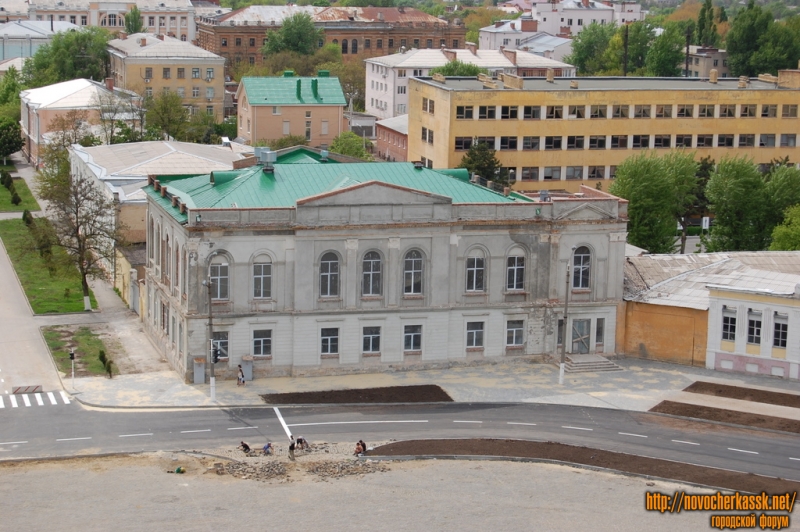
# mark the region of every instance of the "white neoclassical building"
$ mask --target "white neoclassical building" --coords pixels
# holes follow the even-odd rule
[[[431,170],[412,163],[370,163],[338,164],[323,157],[317,164],[272,164],[270,153],[258,150],[258,166],[160,182],[152,176],[148,187],[148,234],[146,330],[178,373],[201,383],[211,345],[222,355],[215,367],[217,376],[232,377],[239,363],[254,376],[323,374],[357,371],[380,371],[392,367],[442,367],[459,362],[556,354],[566,293],[570,297],[567,352],[614,353],[617,306],[621,302],[627,202],[585,186],[581,195],[527,197],[501,188],[497,191],[471,182],[465,170]],[[209,329],[209,304],[213,323]]]

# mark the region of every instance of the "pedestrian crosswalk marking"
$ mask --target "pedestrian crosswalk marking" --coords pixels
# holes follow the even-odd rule
[[[60,393],[65,404],[70,404],[70,401],[67,395],[64,391],[60,391]]]
[[[22,395],[23,401],[26,407],[30,407],[31,405],[31,403],[27,394],[24,394]]]
[[[37,403],[39,406],[43,406],[44,404],[41,395],[41,393],[36,393],[35,396]]]
[[[11,408],[18,408],[24,404],[25,407],[35,406],[33,400],[35,397],[36,405],[41,406],[46,406],[47,404],[43,396],[45,393],[34,393],[30,394],[9,394],[5,395],[9,400]],[[58,405],[60,404],[54,392],[46,392],[46,393],[51,405]],[[69,397],[65,392],[61,391],[60,393],[64,404],[71,404]],[[0,395],[0,409],[5,409],[7,406],[3,395]]]
[[[14,395],[10,395],[9,397],[13,408],[17,408],[18,406],[16,399],[16,398]]]
[[[0,408],[5,408],[5,405],[1,394],[0,396]]]
[[[57,403],[57,402],[52,392],[47,392],[47,395],[52,405],[56,405]]]

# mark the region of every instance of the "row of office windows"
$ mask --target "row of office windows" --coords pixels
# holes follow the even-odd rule
[[[571,119],[587,119],[628,118],[640,119],[661,118],[751,118],[759,117],[764,118],[798,118],[798,104],[784,104],[780,106],[780,114],[778,104],[762,104],[759,111],[757,104],[672,104],[614,105],[601,104],[597,105],[507,106],[477,106],[477,116],[475,112],[475,106],[456,106],[456,119],[482,119],[492,120],[496,119],[507,120],[538,120],[543,118],[548,120]]]
[[[394,38],[387,38],[388,50],[394,49],[396,43],[399,43],[399,47],[407,47],[408,43],[412,42],[412,48],[419,49],[423,43],[426,49],[430,49],[434,47],[435,39],[426,39],[424,40],[416,38],[412,39],[402,38],[398,39]],[[342,54],[357,54],[361,45],[365,50],[372,49],[372,38],[363,38],[363,42],[359,45],[359,39],[353,39],[349,40],[345,39],[341,39],[341,50]],[[375,39],[375,49],[383,49],[384,45],[384,39]],[[437,47],[441,48],[447,45],[446,39],[439,38]],[[459,39],[452,39],[452,47],[457,49],[459,45]],[[339,40],[333,38],[332,44],[339,45]]]
[[[215,95],[215,91],[213,87],[205,87],[205,98],[209,99],[213,99]],[[191,93],[191,97],[196,98],[200,98],[202,93],[201,87],[192,87]],[[182,98],[186,98],[186,92],[185,87],[177,87],[175,90],[176,94]],[[152,87],[145,87],[145,96],[153,96],[153,91]],[[162,93],[167,94],[172,90],[170,87],[162,87]]]
[[[762,312],[751,309],[748,309],[747,320],[747,344],[761,345],[764,332],[762,326]],[[787,348],[788,326],[788,315],[775,312],[773,319],[772,347]],[[736,310],[725,308],[723,310],[722,333],[722,340],[727,341],[735,341],[737,333],[737,319]]]
[[[361,260],[361,297],[379,297],[383,295],[385,282],[385,261],[377,251],[368,251]],[[321,298],[338,298],[341,293],[341,261],[338,253],[326,252],[321,257],[319,265],[318,293]],[[415,296],[424,294],[424,276],[425,260],[420,250],[411,250],[405,254],[402,264],[403,295]],[[488,288],[487,269],[488,261],[482,250],[473,249],[466,259],[464,288],[466,292],[485,292]],[[257,299],[271,299],[273,295],[273,264],[263,257],[264,262],[253,263],[252,272],[252,298]],[[525,257],[520,249],[514,249],[514,255],[506,257],[505,278],[505,291],[524,291],[526,270]],[[575,250],[573,256],[572,287],[576,289],[588,289],[590,285],[591,263],[591,252],[587,246],[581,246]],[[227,300],[230,296],[230,268],[228,263],[212,263],[209,269],[211,285],[211,296],[213,300]]]
[[[201,79],[202,71],[202,67],[193,67],[191,70],[191,79]],[[179,67],[175,68],[176,74],[176,79],[186,79],[187,68]],[[172,79],[172,67],[162,67],[162,79]],[[208,80],[214,79],[215,75],[215,68],[206,68],[205,79]],[[154,70],[153,67],[145,67],[144,76],[147,79],[153,79]]]
[[[474,144],[483,143],[498,151],[584,150],[670,148],[755,147],[796,147],[797,134],[771,134],[767,133],[757,134],[722,134],[669,134],[566,136],[502,136],[454,137],[454,151],[468,151]],[[422,140],[430,138],[429,143],[433,144],[433,131],[422,127]]]

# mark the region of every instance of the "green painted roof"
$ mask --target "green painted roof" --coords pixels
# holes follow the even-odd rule
[[[346,105],[347,103],[338,78],[325,77],[246,77],[241,80],[250,105],[269,105],[273,106],[290,105]],[[312,87],[313,81],[317,81],[317,90],[315,95]],[[300,83],[300,92],[298,97],[297,87]]]
[[[275,164],[273,173],[266,173],[260,165],[240,170],[214,173],[216,184],[212,185],[208,174],[176,180],[166,179],[160,182],[167,186],[168,194],[177,196],[190,208],[229,208],[234,204],[240,208],[295,208],[297,200],[371,181],[377,181],[448,197],[455,203],[504,203],[530,200],[514,195],[508,197],[488,189],[427,168],[415,169],[413,163],[399,163]],[[148,195],[180,221],[186,221],[186,215],[180,215],[178,207],[172,207],[169,197],[164,198],[149,185],[144,189]]]
[[[277,164],[339,164],[334,159],[329,157],[326,163],[322,163],[320,155],[316,152],[302,148],[300,148],[284,155],[278,155],[277,160]]]

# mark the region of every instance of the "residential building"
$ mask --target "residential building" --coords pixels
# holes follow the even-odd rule
[[[572,53],[572,39],[550,35],[546,33],[539,33],[535,35],[521,39],[518,49],[540,55],[546,58],[561,61]]]
[[[435,168],[456,167],[474,141],[485,142],[497,150],[496,157],[511,174],[514,190],[564,189],[575,193],[581,184],[608,188],[618,165],[628,157],[650,149],[660,154],[679,147],[695,151],[698,159],[707,156],[717,161],[728,155],[746,156],[763,165],[775,159],[800,160],[797,143],[800,69],[754,79],[631,78],[523,79],[505,74],[502,80],[450,78],[440,82],[430,78],[416,78],[409,81],[409,159],[423,161]]]
[[[501,10],[505,12],[514,14],[519,13],[531,12],[533,7],[533,3],[525,0],[507,0],[509,1],[498,2],[497,9]]]
[[[517,49],[522,39],[536,35],[540,33],[538,29],[538,22],[531,17],[524,15],[518,19],[510,20],[499,20],[490,25],[479,30],[479,46],[481,50],[497,50],[502,46],[508,49]]]
[[[268,6],[254,5],[225,14],[200,18],[198,24],[198,38],[200,47],[227,58],[229,68],[238,64],[261,65],[263,61],[261,50],[268,38],[268,33],[281,27],[283,20],[297,13],[308,13],[314,20],[317,28],[324,30],[324,37],[317,45],[334,44],[340,47],[344,61],[355,60],[392,53],[401,48],[439,48],[443,46],[459,47],[465,44],[466,28],[461,24],[450,23],[412,8],[336,7],[323,7],[288,5],[284,6]]]
[[[128,13],[133,6],[137,6],[141,13],[146,33],[165,35],[191,42],[195,40],[195,9],[190,0],[111,0],[107,1],[87,0],[29,0],[28,15],[29,20],[44,21],[64,21],[80,26],[101,26],[112,32],[124,31],[124,15]]]
[[[625,262],[625,294],[618,318],[617,351],[627,356],[702,367],[723,371],[770,375],[797,380],[800,363],[800,272],[800,252],[726,252],[678,255],[652,255],[628,256]]]
[[[29,7],[28,0],[4,0],[0,6],[0,20],[7,22],[19,20],[28,20],[28,11]]]
[[[52,36],[59,32],[76,30],[80,27],[68,22],[53,22],[51,27],[51,22],[45,22],[21,20],[0,24],[0,61],[15,58],[21,58],[32,57],[40,46],[50,43]]]
[[[335,137],[343,131],[343,112],[347,102],[342,91],[338,78],[329,77],[327,71],[320,71],[318,77],[293,77],[289,71],[284,77],[246,77],[242,79],[236,96],[238,101],[238,137],[249,143],[265,140],[273,140],[288,135],[297,135],[304,136],[311,146],[330,145]]]
[[[148,200],[147,309],[144,329],[172,367],[185,379],[202,382],[211,344],[222,355],[214,370],[221,378],[233,378],[240,363],[249,377],[378,371],[399,367],[444,367],[465,362],[498,361],[517,356],[540,358],[556,355],[564,298],[570,297],[567,351],[578,353],[613,353],[616,311],[621,300],[627,202],[585,186],[581,196],[551,197],[541,202],[510,191],[497,192],[470,182],[465,170],[434,171],[412,163],[298,164],[273,163],[275,154],[257,147],[259,166],[174,180],[152,180],[145,190]],[[569,287],[563,280],[569,271]]]
[[[151,96],[170,91],[175,92],[181,97],[192,115],[198,112],[214,116],[218,122],[223,118],[224,96],[224,69],[225,59],[188,42],[160,34],[141,33],[128,35],[121,31],[119,38],[111,40],[108,45],[111,75],[118,86],[134,91],[143,96]]]
[[[554,35],[567,37],[576,35],[585,27],[593,23],[622,25],[644,20],[645,13],[641,11],[641,6],[633,2],[619,2],[588,0],[563,0],[558,2],[537,3],[533,4],[532,16],[538,23],[538,30]]]
[[[730,71],[728,65],[728,55],[726,51],[712,47],[706,47],[690,45],[689,50],[689,76],[686,75],[686,65],[684,60],[681,64],[681,69],[685,77],[706,78],[710,77],[711,70],[717,70],[719,77],[729,77]]]
[[[376,155],[381,159],[394,162],[404,162],[408,160],[408,115],[401,115],[376,122]]]
[[[572,77],[576,75],[576,69],[571,65],[519,50],[506,50],[478,49],[473,43],[469,43],[466,49],[421,49],[403,50],[399,53],[365,60],[366,66],[365,111],[381,119],[408,114],[409,91],[409,80],[414,77],[428,76],[431,69],[443,66],[455,60],[478,66],[487,70],[494,76],[500,73],[505,73],[523,76],[545,76],[548,69],[552,69],[555,76]]]

